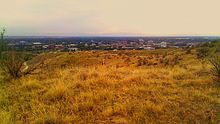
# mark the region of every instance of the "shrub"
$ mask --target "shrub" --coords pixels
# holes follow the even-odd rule
[[[11,52],[7,51],[9,52],[3,52],[1,55],[0,63],[0,67],[4,73],[9,75],[10,77],[15,78],[19,78],[23,75],[28,74],[35,69],[31,68],[30,70],[25,62],[29,60],[30,58],[31,60],[30,54],[25,53],[21,52],[9,51]]]
[[[218,79],[219,82],[220,80],[220,57],[219,56],[215,56],[214,58],[213,56],[211,60],[210,58],[210,63],[211,63],[213,67],[211,71],[214,76]],[[220,85],[220,82],[219,83]]]
[[[199,59],[203,59],[207,56],[208,56],[209,49],[205,47],[197,49],[197,58]]]
[[[1,59],[0,66],[3,71],[8,74],[12,77],[15,78],[19,78],[21,75],[21,70],[22,66],[25,61],[17,55],[15,54],[17,53],[4,53],[6,54],[2,54]]]
[[[23,75],[29,74],[36,69],[39,65],[43,63],[42,61],[39,63],[35,65],[30,68],[28,66],[26,62],[32,58],[32,54],[29,54],[25,52],[17,52],[12,49],[9,50],[7,47],[6,42],[5,44],[4,39],[5,29],[3,29],[1,33],[0,31],[1,36],[0,47],[0,69],[6,74],[13,78],[19,78]]]
[[[14,78],[16,78],[20,77],[21,74],[20,73],[22,66],[24,62],[21,58],[17,56],[15,52],[6,52],[7,49],[6,48],[4,40],[5,29],[3,29],[0,33],[1,34],[0,51],[0,66],[3,71],[4,72],[8,74]]]
[[[191,54],[192,53],[192,49],[191,48],[187,48],[185,53],[187,54]]]

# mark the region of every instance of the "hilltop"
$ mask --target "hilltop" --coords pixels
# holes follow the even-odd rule
[[[130,123],[217,123],[218,114],[218,110],[217,106],[220,102],[218,98],[219,90],[213,76],[210,74],[211,64],[205,59],[198,59],[196,50],[192,49],[189,51],[181,49],[163,49],[165,50],[139,51],[128,50],[126,51],[98,51],[68,52],[60,52],[42,53],[27,63],[30,66],[40,60],[44,60],[42,64],[32,74],[24,76],[20,79],[7,81],[1,83],[0,94],[0,123],[24,123],[49,124],[54,123],[58,124],[73,123],[115,123],[119,124]]]

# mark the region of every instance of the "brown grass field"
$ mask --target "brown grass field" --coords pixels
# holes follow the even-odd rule
[[[214,78],[210,73],[211,64],[206,60],[198,60],[194,49],[191,54],[187,54],[185,50],[172,49],[164,50],[142,51],[89,51],[70,53],[44,53],[35,58],[29,65],[32,64],[40,58],[45,60],[43,65],[38,68],[33,74],[25,76],[18,80],[2,80],[0,90],[0,124],[33,124],[70,124],[74,123],[79,124],[104,124],[161,124],[203,124],[218,123],[219,115],[219,88],[216,83]]]

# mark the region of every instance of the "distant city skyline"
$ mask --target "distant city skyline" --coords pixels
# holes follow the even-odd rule
[[[9,0],[5,1],[1,1],[0,22],[0,28],[5,27],[7,31],[6,36],[220,36],[220,18],[219,14],[220,10],[219,6],[220,0],[147,0],[72,0]]]

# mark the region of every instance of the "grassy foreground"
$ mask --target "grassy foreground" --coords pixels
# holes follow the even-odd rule
[[[214,79],[210,73],[210,64],[205,60],[197,60],[194,49],[190,54],[183,50],[156,50],[154,51],[110,51],[88,52],[66,53],[47,53],[35,58],[35,62],[39,57],[46,59],[43,65],[36,70],[35,73],[24,77],[18,80],[2,80],[0,88],[0,124],[22,123],[47,124],[96,123],[136,124],[149,123],[202,123],[206,124],[211,123],[217,123],[219,115],[218,104],[220,103],[219,96],[219,89]]]

